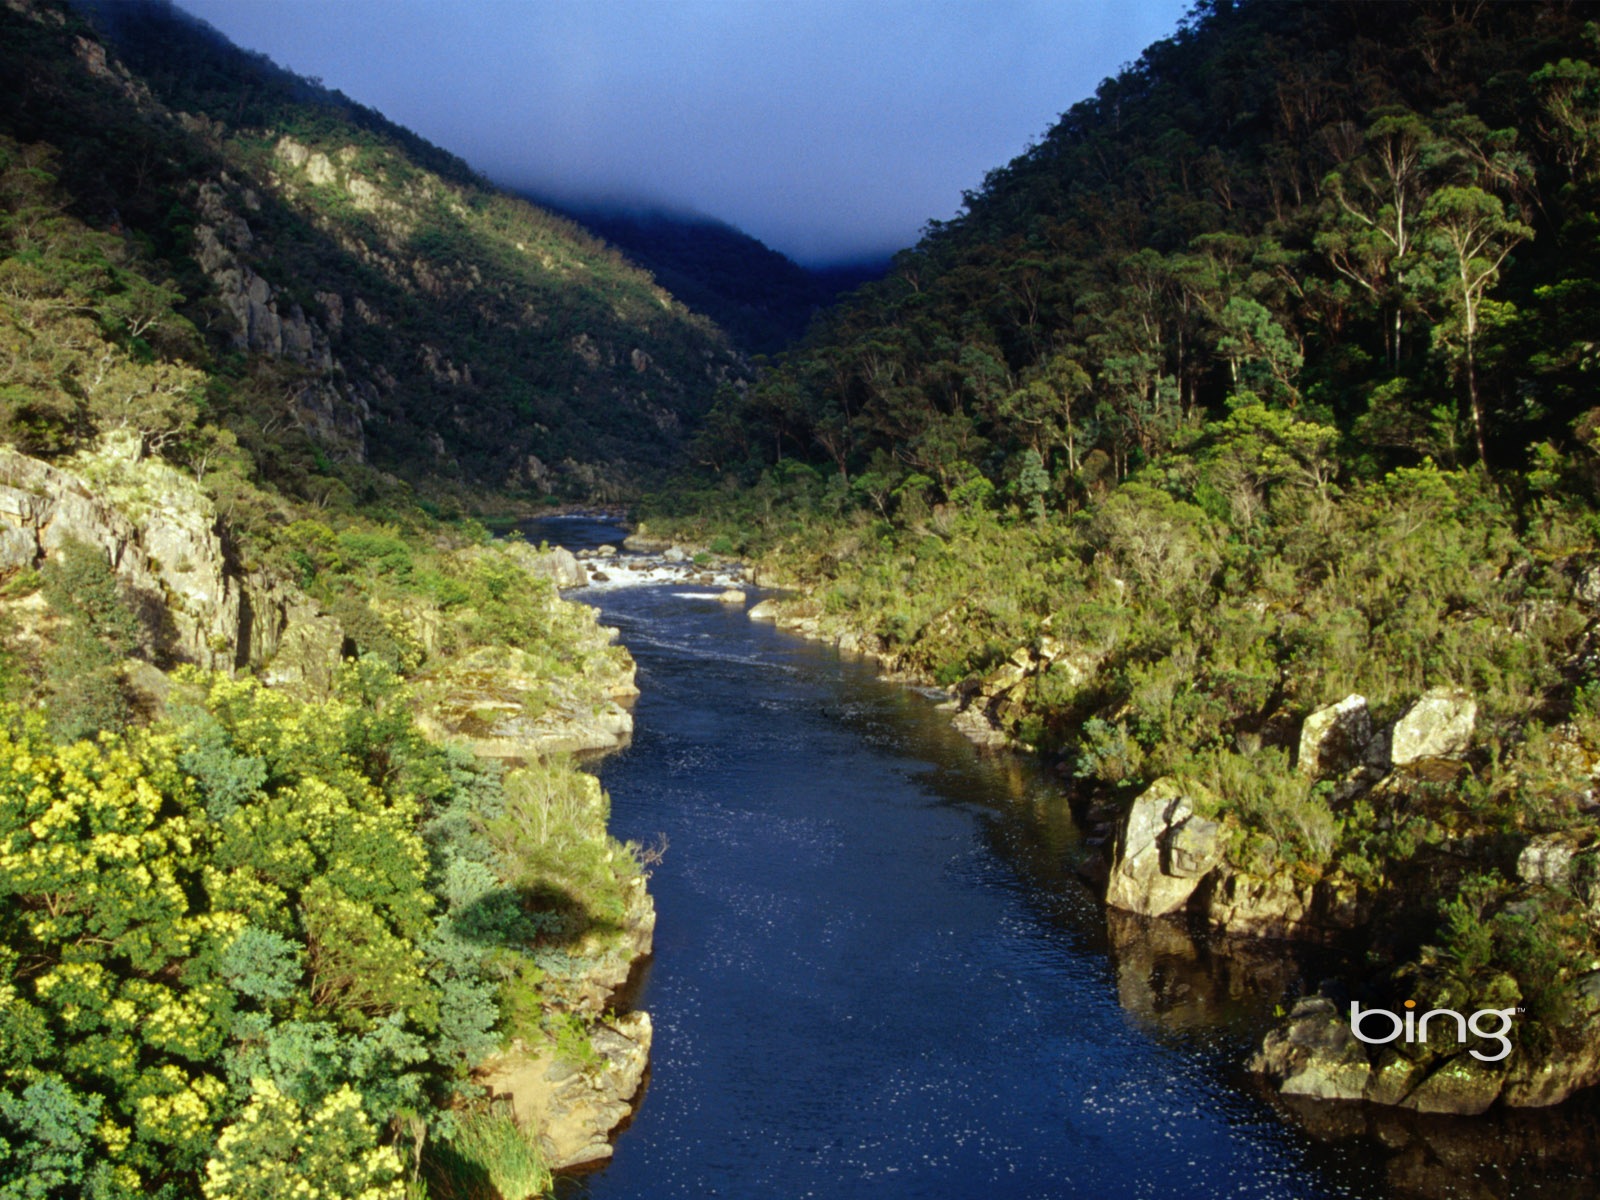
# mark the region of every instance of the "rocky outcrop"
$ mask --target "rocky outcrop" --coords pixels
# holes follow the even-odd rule
[[[6,529],[0,540],[0,569],[34,568],[72,541],[103,551],[143,623],[149,653],[159,658],[230,667],[239,624],[239,589],[226,567],[213,513],[202,497],[178,493],[157,499],[137,524],[107,499],[104,487],[93,486],[86,478],[0,448],[0,521]]]
[[[337,619],[320,612],[313,604],[296,604],[286,609],[284,626],[278,636],[275,652],[260,674],[263,682],[308,699],[323,698],[331,694],[339,666],[343,660],[345,633]]]
[[[1220,825],[1196,813],[1196,798],[1205,806],[1215,801],[1195,785],[1185,785],[1170,777],[1158,780],[1136,799],[1117,830],[1105,900],[1112,907],[1156,917],[1179,909],[1187,903],[1203,877],[1221,861]]]
[[[1415,1057],[1409,1057],[1391,1045],[1373,1046],[1358,1040],[1351,1025],[1349,1008],[1318,994],[1298,1001],[1285,1024],[1269,1033],[1247,1065],[1251,1071],[1267,1076],[1282,1095],[1323,1100],[1361,1100],[1435,1114],[1476,1115],[1486,1111],[1500,1094],[1507,1076],[1496,1064],[1486,1064],[1454,1047],[1435,1058],[1426,1042],[1404,1045]]]
[[[250,226],[221,184],[212,180],[198,188],[199,221],[195,229],[195,257],[212,284],[218,301],[233,320],[229,336],[235,349],[284,359],[308,369],[310,376],[291,398],[294,418],[301,427],[327,445],[339,449],[357,461],[365,461],[365,424],[378,397],[370,381],[348,382],[339,371],[327,332],[298,305],[281,297],[277,289],[249,265],[256,242]],[[321,292],[317,298],[331,326],[343,324],[344,302],[339,293]]]
[[[1209,924],[1221,933],[1249,938],[1331,943],[1365,924],[1372,917],[1372,898],[1353,881],[1336,870],[1310,883],[1297,878],[1289,869],[1262,876],[1224,864],[1207,880],[1199,903]]]
[[[417,725],[430,737],[455,740],[480,756],[515,762],[557,754],[612,750],[626,744],[633,730],[632,715],[619,701],[636,696],[632,661],[620,647],[612,647],[616,656],[605,660],[588,657],[573,675],[552,677],[545,659],[511,647],[486,647],[416,677]]]
[[[1540,1108],[1560,1103],[1580,1090],[1600,1083],[1600,972],[1593,972],[1578,983],[1579,1017],[1554,1045],[1537,1046],[1519,1042],[1513,1025],[1513,1047],[1508,1058],[1486,1061],[1471,1053],[1482,1044],[1486,1056],[1500,1052],[1498,1041],[1480,1039],[1469,1026],[1467,1042],[1457,1039],[1455,1017],[1436,1017],[1427,1041],[1407,1035],[1376,1043],[1394,1028],[1386,1014],[1363,1032],[1369,1041],[1358,1040],[1351,1024],[1351,1007],[1320,994],[1300,999],[1282,1024],[1270,1031],[1247,1065],[1287,1096],[1337,1100],[1359,1100],[1432,1114],[1479,1115],[1497,1103],[1512,1108]]]
[[[1436,688],[1420,697],[1396,723],[1391,735],[1389,758],[1393,765],[1400,766],[1431,758],[1452,759],[1465,755],[1471,745],[1477,712],[1476,702],[1469,693],[1458,689]]]
[[[507,1051],[488,1061],[476,1075],[491,1095],[509,1098],[515,1118],[527,1128],[538,1131],[547,1166],[557,1170],[595,1164],[611,1157],[610,1134],[630,1116],[648,1068],[653,1032],[648,1014],[639,1010],[602,1018],[635,965],[652,952],[655,911],[641,876],[629,881],[629,901],[620,937],[589,936],[572,954],[581,967],[562,993],[567,1010],[591,1019],[588,1034],[592,1054],[586,1062],[563,1058],[554,1043],[541,1039],[515,1039]]]
[[[1320,1099],[1359,1100],[1365,1096],[1373,1071],[1364,1045],[1356,1039],[1350,1026],[1333,1001],[1319,995],[1298,1000],[1285,1024],[1270,1032],[1247,1065],[1251,1071],[1268,1076],[1282,1094]]]
[[[1338,702],[1315,710],[1302,723],[1296,767],[1303,773],[1318,778],[1339,774],[1355,765],[1372,739],[1372,724],[1364,696],[1353,694]]]
[[[288,670],[330,680],[344,637],[300,592],[264,578],[237,573],[225,555],[212,502],[187,478],[160,461],[139,460],[135,444],[111,441],[71,472],[0,447],[0,571],[37,567],[70,541],[102,550],[145,629],[145,652],[158,664],[187,662],[218,670],[272,664],[289,637]]]
[[[585,1064],[562,1059],[552,1044],[514,1041],[509,1051],[488,1062],[479,1079],[492,1096],[509,1099],[515,1120],[526,1128],[537,1130],[546,1166],[555,1171],[602,1163],[613,1155],[609,1134],[629,1117],[647,1070],[653,1033],[649,1016],[635,1011],[593,1027],[589,1037],[596,1061]]]
[[[546,579],[559,589],[586,587],[589,581],[586,569],[569,550],[559,547],[536,548],[518,540],[502,544],[505,551],[534,577]]]

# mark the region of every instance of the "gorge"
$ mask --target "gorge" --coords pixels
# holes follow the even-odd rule
[[[1592,401],[1600,286],[1600,11],[1582,2],[1323,4],[1206,0],[891,258],[830,275],[802,268],[723,223],[645,207],[541,209],[352,97],[239,48],[168,0],[0,0],[0,783],[0,1195],[244,1200],[308,1189],[319,1200],[728,1195],[1578,1197],[1594,1190],[1600,1035],[1600,409]]]

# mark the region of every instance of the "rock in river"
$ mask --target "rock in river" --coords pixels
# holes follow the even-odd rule
[[[1220,825],[1196,814],[1194,800],[1210,801],[1209,795],[1196,785],[1187,785],[1167,776],[1156,781],[1135,800],[1117,831],[1106,898],[1108,905],[1147,915],[1164,915],[1184,906],[1203,877],[1221,861]]]

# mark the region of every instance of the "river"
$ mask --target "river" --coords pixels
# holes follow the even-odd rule
[[[600,608],[640,664],[634,742],[598,764],[618,837],[667,847],[649,882],[660,914],[654,954],[633,1000],[651,1013],[657,1033],[649,1088],[609,1167],[561,1182],[563,1197],[1067,1198],[1161,1200],[1166,1197],[1591,1196],[1596,1106],[1476,1123],[1313,1105],[1297,1119],[1253,1088],[1239,1066],[1279,1000],[1309,967],[1272,953],[1224,957],[1169,923],[1111,919],[1072,868],[1089,855],[1055,779],[1027,757],[977,752],[925,695],[878,680],[870,666],[748,619],[742,609],[660,587],[572,593]],[[620,538],[614,525],[569,519],[529,527],[530,536],[579,547]]]

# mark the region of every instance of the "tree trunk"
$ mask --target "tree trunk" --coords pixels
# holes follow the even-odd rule
[[[1470,331],[1465,338],[1465,359],[1470,408],[1476,445],[1480,464],[1487,473],[1488,468],[1482,404],[1475,375],[1474,340]]]

